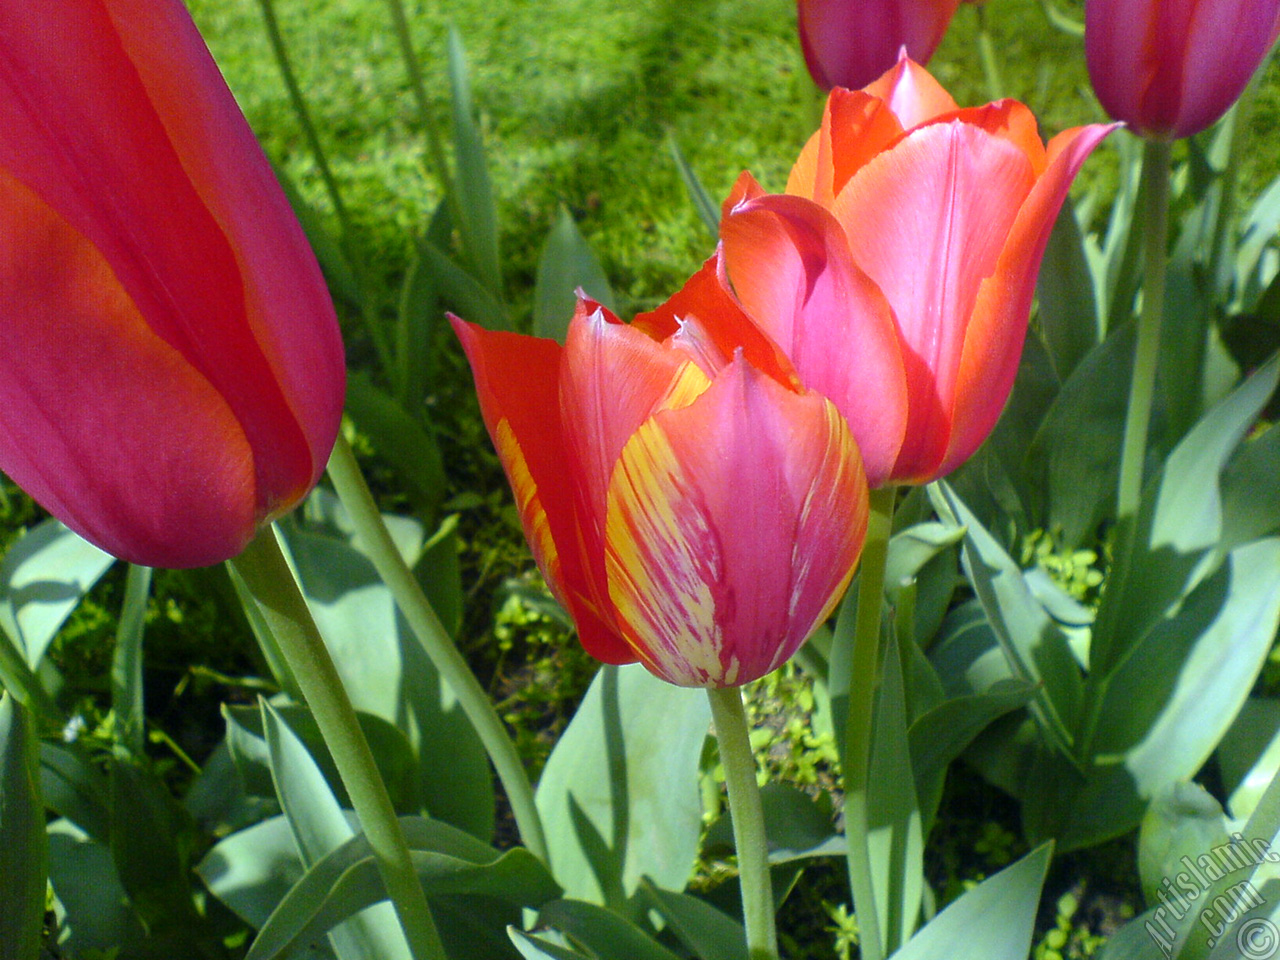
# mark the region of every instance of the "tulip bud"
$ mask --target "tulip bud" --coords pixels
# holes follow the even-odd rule
[[[816,84],[825,91],[835,87],[858,88],[865,86],[893,66],[903,48],[918,63],[926,63],[942,40],[961,0],[797,0],[799,35],[808,69]]]
[[[0,468],[72,529],[116,556],[150,566],[187,567],[216,563],[239,553],[261,525],[298,504],[323,471],[340,421],[344,382],[343,352],[336,318],[315,259],[268,164],[180,0],[62,0],[54,4],[0,4],[0,282],[9,297],[0,332]]]
[[[801,387],[787,361],[742,313],[724,287],[716,257],[665,306],[627,326],[592,301],[581,299],[563,348],[553,341],[480,329],[455,318],[452,322],[470,361],[485,421],[507,474],[534,557],[557,599],[571,612],[586,651],[607,663],[640,662],[664,680],[684,686],[723,687],[744,684],[779,667],[830,613],[851,577],[867,529],[868,493],[857,449],[844,421],[830,401]]]
[[[1124,122],[1142,136],[1164,140],[1187,137],[1207,128],[1223,115],[1238,98],[1280,32],[1280,0],[1087,0],[1085,11],[1085,42],[1088,71],[1097,96],[1109,115]]]

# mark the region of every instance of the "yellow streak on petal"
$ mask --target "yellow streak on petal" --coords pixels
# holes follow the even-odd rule
[[[711,584],[721,578],[722,564],[714,532],[707,527],[705,517],[687,501],[688,482],[667,437],[652,417],[627,442],[612,476],[608,492],[606,526],[606,560],[609,591],[621,629],[635,651],[650,669],[672,682],[687,686],[732,682],[721,662],[722,639]]]
[[[560,596],[560,562],[545,511],[538,495],[537,486],[528,468],[526,459],[508,420],[504,418],[497,423],[494,435],[495,447],[509,479],[525,533],[536,561],[551,589],[563,604],[564,598]]]
[[[679,409],[690,405],[710,387],[711,379],[696,363],[689,361],[680,367],[668,389],[667,394],[654,410]]]

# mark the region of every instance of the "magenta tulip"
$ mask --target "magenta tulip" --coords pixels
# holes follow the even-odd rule
[[[949,473],[972,454],[994,426],[1014,382],[1028,321],[1038,269],[1055,217],[1083,160],[1111,128],[1095,126],[1067,130],[1044,146],[1028,108],[1009,100],[963,111],[923,68],[906,59],[865,91],[832,90],[820,130],[810,139],[793,168],[785,195],[768,195],[745,173],[725,205],[722,229],[728,275],[746,311],[793,361],[803,384],[829,397],[846,417],[857,440],[871,486],[927,482]]]
[[[714,258],[667,305],[627,326],[593,301],[581,299],[563,347],[550,340],[488,330],[453,319],[474,373],[484,419],[506,472],[535,558],[553,592],[573,617],[586,652],[608,663],[642,662],[655,675],[681,686],[722,687],[746,683],[779,667],[829,614],[850,579],[865,534],[869,496],[856,447],[843,419],[828,400],[799,386],[791,366],[746,318],[727,291]]]
[[[893,66],[903,48],[917,62],[926,63],[942,40],[961,0],[797,0],[799,35],[807,67],[816,84],[825,91],[835,87],[858,88],[867,85]]]
[[[180,0],[61,0],[0,4],[0,283],[10,299],[0,326],[0,468],[76,532],[118,557],[149,565],[187,568],[236,556],[262,524],[294,507],[317,481],[336,437],[344,395],[344,359],[337,321],[315,260],[269,166]]]
[[[1137,133],[1156,140],[1188,137],[1212,125],[1237,99],[1280,33],[1280,0],[1087,0],[1085,8],[1085,41],[1088,70],[1096,94],[1109,115],[1128,124]]]

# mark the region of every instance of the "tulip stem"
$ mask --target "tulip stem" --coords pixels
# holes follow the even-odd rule
[[[1139,317],[1129,400],[1123,441],[1117,503],[1117,518],[1123,521],[1135,517],[1141,499],[1145,456],[1154,397],[1157,363],[1159,355],[1165,284],[1169,186],[1171,162],[1171,143],[1146,139],[1144,143],[1142,175],[1142,193],[1145,197],[1144,270],[1142,309]]]
[[[377,571],[390,590],[398,606],[431,661],[452,692],[480,738],[504,787],[524,845],[545,863],[549,861],[543,829],[528,776],[513,743],[492,704],[435,613],[418,582],[392,540],[348,442],[340,432],[328,466],[329,475],[335,489],[365,545]]]
[[[131,758],[141,758],[144,752],[145,730],[142,672],[142,646],[146,612],[152,580],[152,568],[129,563],[111,668],[112,709],[114,721],[113,740],[118,751]]]
[[[872,721],[879,666],[879,652],[885,575],[896,491],[892,485],[871,490],[868,528],[861,559],[849,691],[849,706],[843,762],[845,797],[845,826],[850,877],[863,960],[881,960],[886,955],[879,920],[869,840],[870,827],[868,797],[872,739]]]
[[[707,689],[727,789],[735,844],[749,960],[778,960],[773,897],[762,803],[756,776],[756,762],[750,743],[748,727],[739,687]]]
[[[230,562],[249,591],[290,666],[335,763],[371,849],[415,960],[444,960],[445,953],[401,826],[345,688],[283,553],[275,527],[264,528],[239,557]]]

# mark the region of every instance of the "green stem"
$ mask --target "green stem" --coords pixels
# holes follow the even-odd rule
[[[1142,311],[1138,321],[1138,330],[1120,466],[1117,511],[1118,518],[1123,521],[1136,515],[1141,498],[1145,455],[1154,396],[1157,363],[1159,352],[1165,285],[1171,145],[1167,142],[1147,140],[1144,144],[1141,193],[1145,196],[1144,225],[1144,274]]]
[[[895,487],[887,486],[871,491],[869,523],[861,560],[849,690],[849,711],[845,735],[844,772],[845,800],[845,822],[850,878],[859,930],[862,960],[882,960],[885,954],[876,900],[870,848],[868,796],[873,714],[878,666],[885,574],[894,507]]]
[[[329,476],[381,578],[386,583],[404,617],[479,736],[504,787],[522,839],[528,849],[545,862],[549,862],[545,838],[530,781],[514,745],[488,697],[449,636],[391,538],[346,439],[340,433],[328,466]]]
[[[365,272],[359,258],[352,251],[352,224],[311,115],[291,64],[275,10],[274,0],[258,0],[263,16],[270,45],[293,109],[314,159],[338,221],[342,236],[341,248],[363,288],[365,280]],[[361,315],[383,369],[390,372],[393,368],[391,348],[384,331],[362,290]]]
[[[986,7],[984,2],[974,5],[978,26],[978,45],[989,97],[994,101],[1000,99],[1005,92],[992,38],[987,26]]]
[[[728,793],[738,867],[749,960],[777,960],[778,956],[772,888],[767,853],[767,842],[761,798],[756,776],[756,764],[750,743],[746,718],[739,687],[707,689]]]
[[[139,758],[144,754],[144,726],[142,674],[142,642],[146,609],[150,591],[152,572],[150,567],[129,564],[127,573],[124,599],[122,605],[111,667],[112,703],[115,727],[114,740],[116,747],[128,756]]]
[[[371,849],[415,960],[445,960],[444,950],[396,813],[336,668],[289,567],[274,527],[264,528],[239,557],[230,562],[248,588],[288,662],[335,763]]]

